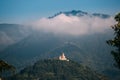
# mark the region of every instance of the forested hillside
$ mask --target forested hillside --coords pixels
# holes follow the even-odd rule
[[[96,73],[96,72],[85,66],[83,66],[75,62],[70,60],[71,61],[63,61],[57,60],[50,59],[46,60],[41,60],[37,62],[32,66],[30,66],[22,70],[21,71],[21,72],[15,75],[11,78],[8,79],[10,80],[107,80],[107,78],[101,75]]]

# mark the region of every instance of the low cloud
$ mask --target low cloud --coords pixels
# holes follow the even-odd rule
[[[85,15],[87,16],[76,17],[78,16],[67,16],[64,14],[60,14],[62,15],[59,15],[55,17],[50,19],[48,18],[43,18],[32,23],[32,26],[34,26],[34,28],[38,30],[38,29],[43,30],[47,32],[52,32],[56,34],[63,34],[78,35],[84,35],[88,34],[101,33],[105,31],[105,30],[111,28],[109,27],[115,23],[115,22],[113,17],[108,18],[104,19],[99,17],[89,16]]]

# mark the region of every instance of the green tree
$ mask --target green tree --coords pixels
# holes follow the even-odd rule
[[[115,17],[114,19],[116,20],[116,24],[112,26],[113,31],[114,29],[114,33],[115,37],[112,39],[107,41],[108,44],[116,48],[115,49],[114,51],[111,51],[111,53],[113,56],[116,62],[115,65],[117,67],[120,69],[120,13],[118,13]]]

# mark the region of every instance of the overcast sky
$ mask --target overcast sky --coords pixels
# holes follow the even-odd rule
[[[103,13],[107,14],[114,15],[119,12],[120,12],[120,0],[0,0],[0,23],[22,23],[30,20],[34,20],[38,19],[42,17],[46,17],[51,16],[58,12],[63,11],[80,10],[90,13]]]

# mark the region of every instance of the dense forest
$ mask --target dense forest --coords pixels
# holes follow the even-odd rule
[[[63,61],[52,59],[48,59],[44,60],[40,60],[38,61],[33,65],[23,69],[24,70],[19,71],[21,72],[13,76],[8,78],[8,80],[107,80],[107,78],[97,73],[89,68],[90,67],[83,66],[80,64],[70,60],[71,61]]]

